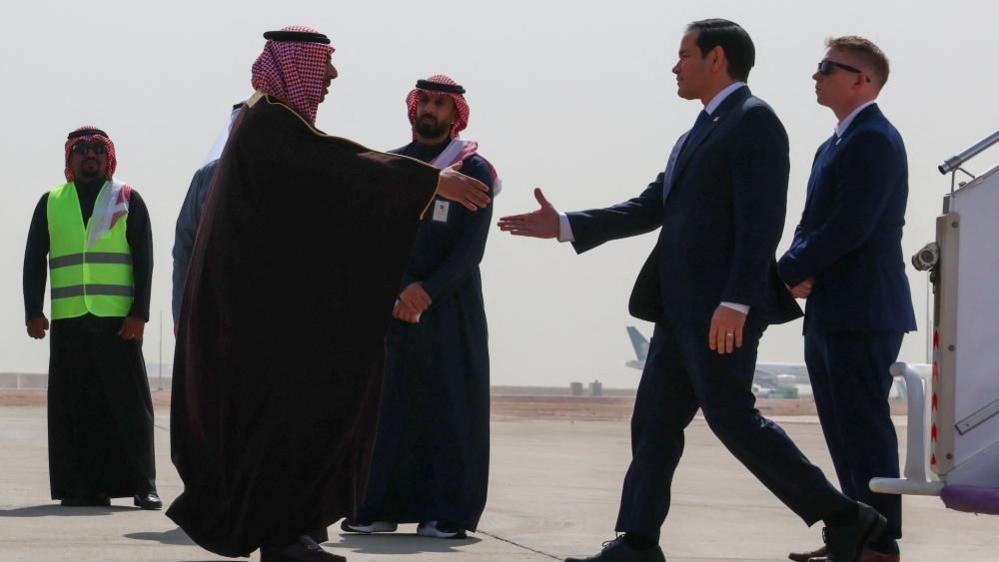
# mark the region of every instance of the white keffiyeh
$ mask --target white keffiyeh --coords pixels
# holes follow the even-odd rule
[[[439,169],[447,168],[457,162],[460,162],[477,153],[478,143],[475,141],[465,140],[458,138],[453,138],[444,151],[435,158],[430,164]],[[493,180],[492,191],[493,197],[497,196],[500,192],[502,188],[502,183],[492,166],[487,162],[491,172],[494,176]]]
[[[95,202],[93,213],[88,225],[87,248],[91,248],[95,243],[114,227],[116,223],[127,215],[129,210],[129,202],[132,189],[126,184],[116,181],[109,181],[104,184]]]

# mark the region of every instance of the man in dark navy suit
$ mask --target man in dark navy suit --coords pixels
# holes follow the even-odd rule
[[[691,130],[679,139],[664,170],[639,197],[609,208],[561,215],[536,191],[541,208],[533,213],[502,218],[500,228],[513,234],[572,241],[577,252],[587,251],[605,242],[661,229],[657,244],[638,277],[629,305],[633,315],[656,323],[649,354],[639,388],[632,423],[632,462],[626,477],[616,529],[621,534],[595,556],[568,561],[611,562],[661,562],[666,560],[657,542],[669,509],[671,480],[684,448],[684,430],[700,407],[712,431],[745,466],[809,525],[824,519],[828,546],[835,562],[856,562],[867,538],[880,534],[885,519],[873,509],[839,493],[776,424],[759,415],[751,389],[759,340],[766,326],[800,317],[801,312],[779,278],[774,257],[784,222],[789,164],[787,136],[777,116],[766,103],[752,95],[745,83],[755,60],[755,47],[746,31],[727,20],[705,20],[689,24],[680,46],[675,72],[680,97],[700,100],[705,107]]]
[[[868,484],[873,476],[899,477],[897,439],[887,400],[892,381],[888,367],[896,361],[904,333],[915,329],[915,319],[902,256],[901,239],[908,193],[906,152],[901,136],[881,112],[875,101],[889,74],[889,61],[876,45],[861,37],[843,37],[827,41],[828,50],[815,75],[817,102],[832,109],[838,120],[834,135],[819,147],[813,163],[804,210],[791,247],[778,264],[781,277],[797,298],[808,298],[805,322],[805,357],[822,427],[843,492],[851,498],[870,504],[887,517],[888,528],[881,538],[870,543],[862,558],[863,562],[897,562],[900,556],[896,539],[901,537],[901,497],[871,493]],[[790,555],[801,562],[824,553],[820,551]]]

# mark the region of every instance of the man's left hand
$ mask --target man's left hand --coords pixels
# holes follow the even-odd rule
[[[398,297],[400,302],[404,303],[420,314],[427,310],[432,303],[432,299],[422,286],[421,282],[413,282],[406,287]]]
[[[793,287],[788,287],[793,297],[797,299],[804,299],[809,297],[815,281],[813,277],[805,280]]]
[[[743,330],[746,318],[746,314],[725,306],[719,305],[716,309],[712,317],[709,333],[709,348],[723,355],[731,353],[737,348],[741,348],[743,341]]]
[[[122,338],[126,340],[133,340],[142,341],[145,322],[142,318],[133,317],[126,317],[123,322],[118,334]]]
[[[396,302],[392,312],[393,318],[407,323],[414,324],[419,322],[420,313],[401,300]]]

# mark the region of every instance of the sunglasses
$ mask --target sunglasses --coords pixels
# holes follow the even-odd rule
[[[75,144],[72,148],[72,151],[77,154],[85,156],[92,150],[97,155],[104,155],[107,150],[104,144],[100,143],[92,143],[83,142]]]
[[[818,63],[817,71],[820,75],[826,76],[830,75],[835,67],[857,74],[864,74],[864,71],[853,66],[826,59],[824,59]],[[870,82],[870,78],[866,77],[866,81]]]

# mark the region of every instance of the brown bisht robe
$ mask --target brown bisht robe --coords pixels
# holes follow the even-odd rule
[[[438,171],[413,159],[376,152],[349,141],[323,135],[274,98],[255,97],[236,124],[220,163],[195,243],[181,311],[174,370],[171,421],[172,458],[186,487],[166,513],[199,545],[222,556],[245,556],[261,546],[282,546],[353,513],[363,498],[378,414],[387,327],[421,217],[436,192]]]

